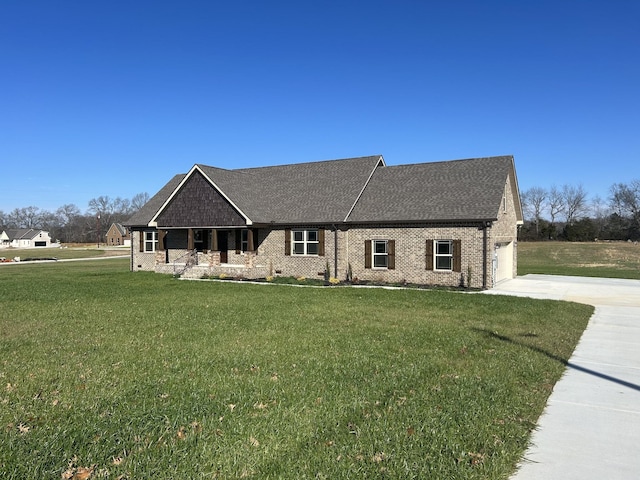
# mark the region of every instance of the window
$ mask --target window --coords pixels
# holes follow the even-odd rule
[[[144,239],[144,252],[155,252],[157,248],[158,242],[158,231],[143,231]]]
[[[391,270],[395,269],[395,240],[365,240],[365,268],[387,269]]]
[[[386,240],[373,240],[373,268],[388,268],[388,244]]]
[[[453,245],[452,241],[448,240],[435,240],[435,246],[434,253],[435,257],[434,261],[435,265],[435,270],[442,270],[451,271],[453,268]]]
[[[292,255],[319,255],[319,239],[318,230],[292,230]]]

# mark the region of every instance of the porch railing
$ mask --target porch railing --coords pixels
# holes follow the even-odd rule
[[[174,276],[181,275],[187,270],[192,267],[198,264],[198,253],[197,248],[189,251],[185,254],[175,259],[173,263]]]

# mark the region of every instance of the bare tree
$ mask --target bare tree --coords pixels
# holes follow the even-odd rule
[[[578,185],[577,187],[565,184],[562,189],[562,197],[564,201],[563,211],[565,216],[566,223],[570,225],[580,216],[586,214],[587,202],[587,193],[582,185]]]
[[[145,192],[146,193],[139,193],[134,196],[131,201],[131,205],[132,213],[133,213],[137,211],[149,201],[149,194]]]
[[[113,202],[113,213],[122,216],[131,214],[131,203],[129,199],[122,199],[121,197],[117,197]]]
[[[622,217],[628,218],[631,223],[630,227],[629,236],[635,238],[640,237],[640,179],[636,179],[627,184],[620,183],[614,184],[611,188],[611,205],[613,210]]]
[[[81,229],[78,228],[78,219],[81,215],[80,211],[76,205],[72,204],[66,204],[56,210],[56,214],[59,220],[61,229],[60,234],[61,240],[64,242],[80,241],[81,235]]]
[[[542,213],[546,206],[548,192],[544,188],[538,187],[533,187],[523,192],[522,196],[523,208],[528,216],[533,219],[536,227],[536,238],[539,234],[539,224],[542,217]]]
[[[88,203],[90,213],[97,215],[98,213],[103,214],[109,214],[113,213],[114,209],[114,204],[109,196],[99,196],[99,197],[91,199]]]
[[[22,208],[17,208],[7,215],[6,219],[7,227],[10,228],[35,228],[37,225],[39,208],[33,206]]]
[[[564,199],[561,191],[554,184],[549,191],[548,202],[548,209],[550,217],[550,221],[551,227],[553,227],[557,216],[563,212],[565,207],[564,203]]]

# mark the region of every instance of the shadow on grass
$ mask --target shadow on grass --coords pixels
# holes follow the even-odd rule
[[[491,338],[523,347],[542,354],[568,367],[579,371],[623,386],[635,390],[640,391],[640,385],[635,384],[600,372],[595,371],[565,360],[562,358],[538,347],[527,344],[506,336],[485,329],[475,328],[471,329],[475,331]]]

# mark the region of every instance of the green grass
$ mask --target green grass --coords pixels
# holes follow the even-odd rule
[[[341,288],[297,288],[281,285],[256,285],[214,281],[189,282],[151,273],[128,273],[126,259],[0,267],[0,471],[4,479],[60,479],[92,468],[92,478],[126,479],[264,478],[319,479],[374,478],[507,479],[527,446],[529,435],[590,316],[593,308],[571,303],[436,291]]]
[[[105,247],[97,248],[96,244],[91,245],[74,246],[67,248],[30,248],[26,249],[12,248],[6,248],[0,249],[0,257],[11,259],[18,257],[22,259],[33,258],[47,258],[68,259],[91,258],[114,256],[130,255],[130,247]]]
[[[518,275],[523,275],[531,273],[561,275],[614,278],[640,279],[640,245],[628,242],[600,242],[596,243],[558,242],[518,242]]]

